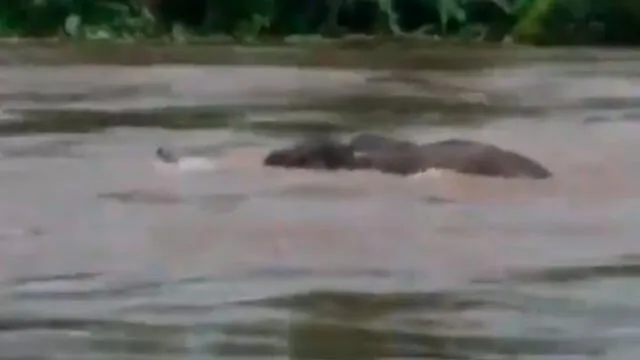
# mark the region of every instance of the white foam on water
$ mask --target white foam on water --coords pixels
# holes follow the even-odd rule
[[[16,120],[21,119],[21,116],[20,115],[15,113],[11,113],[5,110],[0,108],[0,120]]]
[[[429,168],[426,170],[409,176],[409,178],[413,179],[430,178],[441,178],[447,171],[448,170],[437,168]]]
[[[169,163],[158,160],[154,160],[153,164],[156,170],[165,173],[175,173],[192,172],[213,171],[219,168],[218,164],[214,161],[210,159],[202,157],[184,157],[179,159],[176,163]]]

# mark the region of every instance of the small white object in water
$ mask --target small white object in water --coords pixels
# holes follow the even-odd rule
[[[444,173],[444,169],[434,168],[430,168],[422,172],[420,172],[410,176],[410,178],[415,179],[419,179],[424,177],[433,178],[438,178],[442,177]]]
[[[41,229],[34,227],[29,228],[0,228],[0,240],[7,238],[31,236],[35,236],[42,235],[43,231]]]
[[[156,160],[153,165],[159,170],[163,171],[176,172],[205,171],[215,170],[217,167],[214,161],[206,158],[196,157],[185,157],[181,158],[174,162],[167,162]]]
[[[157,159],[153,165],[159,170],[169,172],[201,171],[208,171],[215,170],[217,167],[214,161],[210,159],[201,157],[179,157],[169,150],[161,147],[156,152]]]

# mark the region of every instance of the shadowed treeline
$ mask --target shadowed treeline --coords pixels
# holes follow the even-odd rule
[[[180,40],[225,35],[244,42],[268,39],[280,39],[294,35],[321,35],[325,37],[339,37],[350,34],[363,34],[383,36],[423,36],[427,38],[447,37],[455,40],[499,42],[512,39],[518,42],[538,44],[584,44],[627,45],[640,43],[640,6],[638,2],[623,0],[304,0],[243,0],[233,1],[211,0],[114,0],[96,1],[74,0],[2,0],[0,8],[0,35],[9,36],[44,37],[59,36],[86,39],[106,39],[119,38],[132,39],[169,38]]]

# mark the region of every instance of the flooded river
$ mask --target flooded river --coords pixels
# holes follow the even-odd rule
[[[572,49],[493,63],[485,50],[481,64],[468,50],[469,68],[428,66],[404,70],[216,64],[161,64],[137,65],[21,63],[19,55],[1,53],[0,78],[0,347],[3,359],[410,359],[637,359],[640,354],[640,170],[640,52],[589,51],[590,56],[567,58]],[[330,173],[268,169],[259,165],[266,152],[310,133],[331,132],[344,136],[367,129],[421,142],[456,136],[491,142],[535,158],[554,172],[555,178],[543,181],[490,179],[446,173],[404,178],[364,171]],[[195,169],[161,166],[153,156],[160,144],[211,162],[209,168]],[[495,59],[506,57],[497,49]]]

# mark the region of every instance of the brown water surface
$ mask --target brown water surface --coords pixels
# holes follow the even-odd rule
[[[0,51],[5,65],[0,67],[0,298],[0,346],[4,357],[14,359],[200,359],[204,358],[377,359],[636,359],[640,355],[638,263],[640,225],[640,81],[640,53],[584,49],[520,54],[514,50],[466,50],[469,66],[450,68],[412,60],[413,70],[345,69],[312,67],[243,65],[165,64],[158,60],[147,66],[103,65],[93,58],[64,65],[65,48],[40,48],[39,62]],[[265,153],[315,131],[346,135],[366,129],[422,142],[456,136],[485,141],[534,157],[556,174],[546,181],[492,179],[448,173],[403,178],[364,171],[328,173],[298,170],[267,169],[259,165]],[[161,167],[153,157],[156,146],[173,146],[188,158],[209,158],[216,170]],[[460,64],[460,48],[449,55]],[[437,51],[440,61],[447,60],[447,52]],[[352,50],[364,60],[372,54]],[[388,68],[398,67],[408,62],[388,63]],[[473,63],[475,51],[484,61]]]

